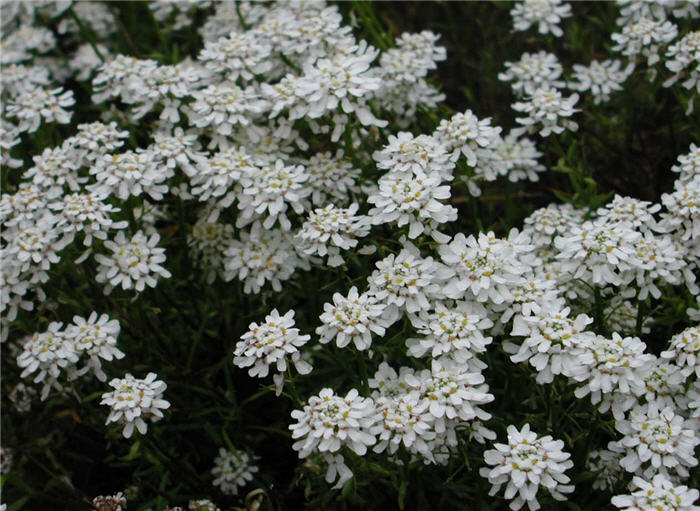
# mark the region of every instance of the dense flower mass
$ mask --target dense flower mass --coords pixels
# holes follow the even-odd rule
[[[308,509],[564,509],[696,510],[700,435],[700,135],[695,115],[700,87],[700,7],[696,0],[586,2],[519,0],[500,6],[474,3],[158,0],[148,2],[0,1],[0,360],[2,372],[1,509],[52,509],[137,510],[204,511]],[[444,32],[402,30],[428,24]]]

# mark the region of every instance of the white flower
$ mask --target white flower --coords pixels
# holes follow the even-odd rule
[[[647,403],[653,402],[660,408],[668,407],[675,408],[680,405],[684,404],[686,392],[684,386],[685,379],[681,371],[681,368],[674,364],[661,359],[656,359],[653,364],[653,369],[645,378],[645,392],[644,396]]]
[[[214,467],[211,472],[214,477],[213,485],[219,488],[221,492],[227,495],[238,495],[239,487],[244,487],[249,482],[253,480],[253,474],[258,473],[259,467],[253,463],[255,459],[247,453],[239,450],[233,451],[220,447],[218,456],[214,459]]]
[[[58,215],[57,227],[68,233],[84,232],[83,242],[84,246],[90,246],[94,238],[106,240],[108,231],[112,229],[122,229],[128,226],[128,221],[113,221],[110,216],[121,211],[105,201],[106,196],[104,192],[91,192],[80,194],[76,193],[63,196],[61,201],[54,202],[50,206]]]
[[[601,336],[590,337],[589,342],[582,344],[583,352],[579,355],[580,363],[586,367],[582,374],[585,384],[575,390],[576,397],[581,398],[590,393],[592,404],[600,404],[599,411],[604,412],[611,409],[616,419],[621,419],[624,412],[636,403],[637,397],[644,394],[646,377],[651,372],[654,355],[644,353],[646,346],[640,339],[633,337],[622,337],[614,332],[611,340]]]
[[[243,175],[241,180],[242,192],[238,194],[240,214],[236,222],[237,227],[242,227],[266,214],[262,226],[269,230],[278,219],[283,230],[287,231],[291,230],[291,223],[286,214],[289,206],[298,214],[302,214],[307,204],[304,199],[310,195],[311,190],[306,183],[309,177],[302,165],[287,165],[279,159],[273,164],[263,164],[259,169],[255,168]]]
[[[533,182],[539,181],[539,173],[544,172],[547,168],[537,160],[544,154],[538,151],[534,141],[526,137],[522,137],[519,129],[512,129],[506,137],[498,139],[493,148],[496,156],[504,167],[504,173],[507,174],[509,181],[514,182],[526,179]]]
[[[457,220],[457,209],[439,201],[451,198],[449,185],[441,185],[442,178],[438,173],[424,174],[420,172],[416,174],[402,174],[392,172],[379,179],[379,190],[368,197],[368,202],[375,206],[367,213],[374,225],[385,223],[396,222],[399,227],[409,225],[408,237],[413,240],[424,233],[431,234],[437,241],[444,240],[445,236],[437,231],[437,225]]]
[[[613,199],[603,207],[597,210],[598,219],[607,222],[611,224],[622,223],[632,226],[645,233],[651,230],[658,230],[654,214],[658,212],[661,208],[660,204],[640,200],[630,197],[621,196],[616,194]]]
[[[533,25],[537,26],[538,32],[543,35],[549,33],[556,37],[561,37],[564,31],[558,26],[562,19],[572,16],[571,7],[569,3],[564,3],[560,0],[525,0],[516,4],[510,12],[513,19],[513,28],[517,31],[524,31],[529,29]]]
[[[695,373],[696,377],[700,378],[700,327],[697,326],[693,327],[689,327],[672,337],[669,342],[669,349],[661,353],[661,357],[671,361],[676,365],[680,367],[682,375],[686,378]]]
[[[434,439],[436,434],[432,430],[433,417],[428,410],[429,400],[421,397],[419,390],[414,390],[393,396],[379,395],[377,392],[374,398],[376,403],[378,421],[373,430],[373,434],[377,435],[377,442],[372,451],[380,453],[388,449],[388,454],[394,454],[402,444],[409,451],[416,452],[429,460],[433,460],[433,455],[426,441]]]
[[[539,87],[532,94],[527,96],[524,101],[514,103],[512,107],[514,111],[526,114],[526,116],[516,118],[517,122],[527,127],[532,131],[539,131],[541,136],[546,137],[552,133],[561,134],[567,129],[573,131],[578,130],[578,123],[569,119],[578,110],[573,107],[578,102],[579,94],[573,94],[566,98],[558,90],[548,87]]]
[[[479,166],[479,159],[489,152],[484,150],[495,142],[497,135],[501,132],[501,128],[491,126],[491,118],[479,120],[470,109],[462,113],[454,114],[449,120],[443,119],[435,132],[435,138],[446,146],[448,150],[452,152],[452,156],[455,161],[460,155],[464,155],[469,166],[474,167]]]
[[[4,475],[10,472],[12,468],[13,464],[13,453],[12,449],[5,447],[0,447],[0,474]]]
[[[577,354],[582,344],[586,344],[594,333],[585,331],[586,326],[592,323],[593,319],[584,314],[580,314],[574,318],[569,316],[571,310],[567,307],[560,310],[556,308],[547,308],[537,315],[515,315],[511,335],[525,338],[522,344],[517,348],[517,352],[510,357],[513,362],[517,363],[528,361],[538,372],[537,383],[551,383],[555,375],[561,374],[572,377],[579,376],[582,369]]]
[[[677,27],[671,21],[642,18],[635,22],[623,26],[622,32],[612,34],[611,38],[616,44],[612,49],[620,52],[634,62],[640,56],[646,57],[648,66],[652,66],[660,60],[659,52],[661,47],[674,39],[678,33]]]
[[[634,263],[635,247],[642,235],[633,229],[628,223],[611,224],[604,221],[591,222],[587,221],[582,224],[571,226],[569,233],[555,239],[555,245],[559,252],[557,259],[561,261],[561,267],[575,279],[583,279],[594,284],[603,286],[610,284],[618,286],[625,283],[624,272],[632,268]]]
[[[492,342],[492,337],[484,337],[484,332],[493,326],[493,322],[486,317],[484,311],[468,302],[457,302],[454,306],[448,307],[442,303],[436,302],[433,312],[420,311],[418,315],[411,317],[411,322],[422,337],[406,339],[406,343],[408,354],[415,357],[422,357],[428,354],[433,358],[449,355],[456,360],[463,363],[486,351],[486,346]]]
[[[108,155],[99,158],[90,169],[90,174],[95,176],[97,182],[94,186],[96,190],[115,194],[120,200],[125,200],[132,196],[140,196],[143,192],[155,200],[163,200],[163,194],[168,192],[168,186],[163,182],[170,176],[155,164],[153,160],[153,154],[149,151],[140,152],[128,151],[124,153]]]
[[[685,184],[676,182],[676,190],[671,193],[662,195],[661,199],[666,211],[662,215],[662,224],[670,230],[676,231],[682,241],[695,240],[700,239],[700,179],[696,178]]]
[[[49,71],[46,67],[33,65],[34,66],[27,66],[20,64],[10,64],[3,67],[3,72],[0,81],[4,93],[7,93],[13,97],[25,92],[33,90],[35,88],[48,85],[51,81]]]
[[[34,223],[22,224],[15,228],[5,230],[2,235],[9,242],[5,248],[7,252],[3,260],[3,267],[14,267],[21,273],[27,273],[29,282],[33,284],[48,281],[49,277],[47,272],[52,265],[60,261],[59,253],[71,240],[70,235],[62,234],[56,227],[58,218],[50,214],[46,214]]]
[[[536,210],[528,217],[524,219],[525,231],[532,232],[532,242],[539,246],[549,246],[557,236],[564,236],[570,232],[572,226],[582,223],[586,211],[574,208],[571,204],[566,203],[564,204],[550,204],[547,206]]]
[[[78,360],[78,355],[75,350],[75,346],[70,337],[61,328],[63,323],[57,322],[50,323],[46,332],[35,334],[24,342],[23,350],[17,358],[17,364],[23,370],[19,377],[24,378],[37,371],[37,374],[33,380],[35,383],[44,382],[41,394],[42,401],[47,398],[52,387],[60,391],[63,387],[58,381],[61,372],[70,370]]]
[[[110,122],[108,125],[101,122],[78,124],[78,133],[66,140],[66,142],[83,154],[85,159],[92,162],[101,157],[113,152],[122,146],[124,143],[123,139],[128,138],[129,132],[119,130],[116,122]]]
[[[247,81],[252,80],[254,76],[268,72],[273,67],[273,61],[269,58],[272,50],[271,46],[259,32],[253,30],[246,32],[231,32],[226,38],[221,38],[216,41],[205,41],[204,47],[198,56],[198,60],[204,62],[206,68],[222,75],[224,79],[233,83],[237,81],[239,77]]]
[[[325,479],[328,484],[333,483],[338,478],[337,482],[333,487],[333,489],[337,489],[342,488],[347,481],[353,477],[353,474],[349,467],[345,464],[343,455],[335,455],[328,453],[323,453],[323,459],[327,465],[327,471]]]
[[[620,441],[612,443],[613,447],[626,449],[626,455],[619,463],[629,472],[636,472],[642,470],[645,477],[651,477],[658,472],[668,477],[672,474],[685,478],[690,477],[687,468],[698,466],[698,461],[694,456],[694,449],[700,442],[694,431],[692,423],[674,412],[673,408],[669,407],[661,409],[657,403],[654,402],[632,408],[627,419],[616,421],[615,428],[625,436]]]
[[[305,114],[313,119],[340,108],[346,114],[355,113],[359,121],[364,125],[386,126],[387,122],[376,119],[369,108],[364,104],[361,98],[378,89],[381,85],[381,80],[370,72],[370,65],[380,51],[366,44],[364,40],[348,51],[314,60],[309,58],[304,65],[302,77],[296,82],[296,92],[299,97],[304,99],[308,106],[295,112],[292,118],[298,118]]]
[[[238,367],[243,368],[250,367],[248,374],[252,377],[266,377],[272,364],[278,372],[282,373],[287,370],[287,362],[291,361],[300,374],[307,374],[312,370],[311,365],[301,359],[299,349],[310,339],[310,335],[299,335],[299,329],[295,328],[294,318],[295,311],[291,310],[281,317],[277,310],[273,309],[270,314],[265,317],[265,322],[259,325],[254,322],[249,325],[249,331],[242,335],[240,340],[235,346],[233,363]]]
[[[218,208],[227,208],[232,204],[236,197],[235,185],[239,183],[242,175],[246,172],[256,174],[261,171],[254,165],[252,156],[248,154],[244,148],[231,147],[214,154],[209,158],[198,161],[195,167],[188,172],[192,186],[191,193],[202,201],[215,200]]]
[[[686,33],[679,41],[672,45],[670,45],[666,54],[667,59],[664,65],[675,74],[664,82],[664,86],[669,86],[682,77],[685,78],[681,85],[687,89],[700,91],[700,30]]]
[[[307,184],[312,189],[311,198],[314,205],[322,205],[331,202],[335,204],[344,204],[348,201],[350,192],[359,191],[356,183],[361,172],[354,168],[352,163],[343,158],[343,150],[338,150],[334,156],[329,152],[315,154],[310,158],[302,162],[309,177]]]
[[[63,88],[49,89],[38,87],[21,93],[7,104],[7,116],[17,118],[19,122],[18,127],[20,132],[26,131],[33,134],[40,126],[42,119],[47,123],[54,122],[61,124],[69,124],[73,113],[65,109],[74,105],[75,101],[72,90],[65,91]]]
[[[516,62],[505,62],[505,71],[498,74],[498,79],[501,81],[512,82],[511,87],[516,96],[532,95],[536,89],[543,87],[560,88],[564,86],[564,82],[560,80],[563,69],[556,55],[542,50],[537,53],[523,53],[520,60]]]
[[[698,179],[700,175],[700,145],[698,145],[691,143],[687,153],[678,157],[677,162],[679,162],[670,169],[679,174],[678,181],[682,184],[686,184]]]
[[[177,166],[190,177],[196,174],[198,170],[193,167],[198,163],[205,161],[206,156],[199,151],[200,147],[195,133],[185,133],[182,128],[177,127],[171,135],[170,130],[156,132],[154,135],[154,142],[146,149],[152,154],[154,162],[159,162],[168,169],[173,169]],[[170,174],[169,170],[164,173]]]
[[[190,93],[195,101],[190,106],[192,110],[187,112],[191,123],[195,126],[202,128],[212,128],[218,135],[227,136],[231,134],[235,125],[248,125],[252,118],[264,111],[266,106],[265,102],[259,99],[257,93],[251,88],[242,89],[234,84],[223,84],[219,85],[210,85],[206,88]]]
[[[255,222],[248,231],[241,231],[239,240],[231,240],[229,247],[225,249],[224,254],[227,258],[224,263],[224,280],[229,281],[236,278],[244,282],[244,292],[258,294],[265,283],[269,281],[273,289],[278,292],[282,290],[281,282],[289,279],[297,268],[303,264],[294,250],[292,234],[276,229],[265,229],[260,222]]]
[[[508,444],[494,443],[495,450],[489,450],[484,453],[485,462],[494,468],[482,467],[479,474],[487,478],[493,486],[488,495],[494,496],[506,483],[505,498],[511,500],[510,509],[517,510],[527,503],[530,510],[535,511],[541,507],[536,498],[539,488],[543,487],[557,500],[567,500],[564,494],[574,492],[574,486],[567,484],[571,480],[563,473],[574,465],[569,459],[571,455],[563,451],[564,441],[555,440],[549,435],[541,437],[531,431],[528,423],[519,432],[514,425],[507,426]]]
[[[615,507],[632,511],[658,510],[669,511],[700,511],[700,506],[693,505],[700,495],[697,489],[691,489],[686,486],[676,486],[662,474],[656,474],[650,482],[640,477],[633,477],[633,483],[637,490],[628,495],[618,495],[613,497],[611,502]]]
[[[110,412],[106,422],[107,425],[113,422],[125,425],[122,433],[125,438],[131,438],[135,426],[140,434],[147,434],[147,421],[156,422],[163,418],[163,410],[170,407],[170,403],[163,399],[163,393],[167,387],[166,383],[156,379],[157,375],[151,372],[143,379],[136,378],[127,373],[123,379],[115,378],[111,380],[109,384],[114,390],[103,394],[101,403],[110,407]]]
[[[411,313],[429,309],[430,304],[427,298],[439,292],[436,282],[436,275],[437,267],[431,256],[426,259],[421,258],[418,249],[410,243],[405,245],[404,249],[397,255],[392,254],[376,263],[376,269],[367,280],[370,285],[369,292],[379,300]],[[385,313],[387,318],[392,316],[393,307],[388,307]]]
[[[99,381],[106,381],[106,375],[102,369],[100,358],[109,361],[122,358],[126,355],[116,347],[117,341],[121,326],[117,320],[110,320],[106,313],[99,316],[96,312],[92,312],[87,320],[78,316],[73,317],[73,323],[66,328],[65,335],[74,342],[76,352],[80,357],[84,353],[90,358],[82,370],[77,371],[78,375],[86,374],[90,369],[94,371]]]
[[[479,233],[478,238],[471,235],[467,238],[461,233],[457,233],[449,244],[440,245],[438,250],[441,258],[446,267],[440,277],[446,282],[442,290],[449,298],[458,299],[472,297],[481,302],[490,301],[497,304],[512,300],[511,287],[519,282],[521,276],[528,268],[519,261],[518,255],[521,250],[528,251],[531,247],[515,248],[497,237],[491,232],[487,234]]]
[[[432,136],[422,135],[415,137],[410,132],[400,132],[395,135],[389,135],[387,144],[381,150],[374,152],[373,158],[377,163],[377,167],[388,171],[394,174],[404,174],[427,175],[435,172],[447,180],[451,179],[454,164],[450,159],[446,145]]]
[[[318,395],[310,398],[302,410],[294,410],[291,415],[297,422],[289,426],[294,440],[293,449],[299,452],[299,458],[305,458],[314,453],[337,453],[344,445],[360,456],[364,456],[368,446],[374,445],[376,439],[370,432],[376,420],[375,404],[372,399],[360,397],[357,390],[352,389],[344,398],[334,394],[333,389],[325,388]]]
[[[445,358],[431,361],[431,367],[413,375],[406,375],[406,381],[410,386],[419,390],[421,395],[426,398],[429,404],[428,410],[435,419],[435,428],[438,433],[445,432],[445,420],[458,419],[462,421],[470,421],[477,418],[483,421],[489,420],[492,416],[478,406],[494,401],[494,396],[488,392],[489,388],[481,372],[472,372],[467,365]]]
[[[593,488],[604,491],[613,489],[621,480],[624,472],[619,462],[622,457],[620,453],[615,452],[605,449],[600,450],[596,450],[589,452],[586,464],[587,469],[597,473],[596,478],[593,483]]]
[[[622,90],[622,85],[630,75],[634,69],[634,65],[630,62],[624,69],[620,69],[622,64],[619,60],[603,60],[605,61],[592,60],[588,66],[577,64],[573,65],[573,71],[572,75],[573,81],[568,84],[569,88],[581,92],[590,91],[594,99],[594,104],[598,104],[608,101],[612,92]]]
[[[316,209],[311,213],[295,237],[300,240],[300,247],[303,252],[308,255],[328,256],[327,264],[331,267],[336,267],[342,265],[344,261],[340,254],[340,250],[350,250],[358,245],[358,237],[368,236],[370,228],[366,217],[362,215],[356,215],[359,205],[354,203],[348,208],[338,208],[331,204],[323,208]]]
[[[698,289],[695,283],[695,276],[688,267],[686,249],[670,236],[656,236],[648,233],[636,242],[633,264],[636,268],[629,273],[635,274],[635,282],[639,290],[637,294],[638,299],[643,300],[649,295],[657,299],[661,297],[663,285],[680,285],[685,283],[692,293],[697,294]],[[621,293],[627,297],[633,297],[636,290],[631,290]]]
[[[386,317],[385,312],[387,305],[377,301],[376,297],[366,293],[359,295],[356,287],[352,286],[346,298],[339,293],[333,294],[333,303],[324,303],[324,313],[319,318],[323,324],[316,329],[316,334],[320,336],[319,341],[324,344],[335,339],[337,346],[342,348],[353,342],[357,350],[364,350],[370,347],[372,340],[372,333],[383,336],[386,328],[392,324],[396,318]]]
[[[137,80],[141,77],[146,76],[155,70],[159,66],[156,61],[149,59],[138,59],[134,57],[122,55],[117,55],[116,57],[104,63],[98,68],[97,73],[92,82],[93,90],[93,94],[92,98],[95,103],[101,103],[108,99],[121,96],[122,100],[128,103],[132,101],[128,85],[135,79]]]
[[[77,171],[80,166],[80,162],[76,155],[74,149],[69,145],[65,144],[55,148],[47,148],[39,155],[32,157],[34,165],[23,173],[23,178],[44,191],[46,198],[52,199],[61,196],[66,186],[73,192],[80,190],[82,184],[86,182],[87,178],[79,176]]]
[[[204,275],[207,283],[212,284],[217,276],[225,277],[224,269],[226,260],[225,253],[234,238],[234,229],[231,225],[210,221],[207,215],[202,215],[193,226],[188,238],[188,243],[191,255],[200,269],[204,271]]]
[[[113,288],[121,285],[123,290],[134,288],[139,292],[143,291],[146,285],[156,287],[158,275],[167,279],[172,275],[160,265],[166,261],[165,249],[156,247],[160,237],[156,232],[149,237],[139,230],[131,239],[127,239],[123,231],[120,231],[113,241],[105,241],[104,246],[112,252],[111,257],[96,253],[95,258],[98,263],[98,272],[95,278],[98,282],[106,283],[105,293],[110,293]]]

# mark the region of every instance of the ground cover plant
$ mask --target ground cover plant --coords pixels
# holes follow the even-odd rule
[[[593,3],[535,0],[513,3],[221,2],[185,0],[142,2],[2,1],[0,154],[2,186],[0,209],[2,405],[0,466],[1,510],[92,510],[563,509],[695,510],[699,494],[700,378],[700,115],[700,5],[695,1]]]

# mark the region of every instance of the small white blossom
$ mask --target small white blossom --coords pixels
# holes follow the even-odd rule
[[[235,346],[233,364],[241,368],[250,367],[248,374],[252,377],[267,377],[271,365],[280,373],[286,372],[290,360],[300,374],[311,372],[311,366],[301,359],[299,349],[310,339],[310,335],[299,335],[299,329],[294,328],[294,311],[290,310],[282,317],[275,308],[270,314],[265,317],[265,322],[259,325],[254,322],[249,325],[249,330],[241,336],[241,340]]]
[[[354,203],[348,208],[338,208],[331,204],[323,208],[316,209],[309,214],[300,231],[296,234],[296,238],[300,240],[300,247],[303,252],[308,255],[328,256],[327,264],[331,267],[336,267],[342,265],[344,261],[339,251],[352,249],[358,245],[358,238],[367,236],[370,228],[366,217],[362,215],[356,215],[359,205]]]
[[[303,459],[314,453],[336,453],[345,445],[359,456],[363,456],[367,451],[367,447],[375,444],[376,438],[369,432],[376,420],[375,406],[372,399],[360,397],[357,390],[352,389],[344,398],[335,394],[331,388],[325,388],[316,396],[312,396],[302,410],[294,410],[291,415],[297,422],[289,426],[294,440],[293,449],[299,452],[299,457]]]
[[[516,4],[510,12],[513,19],[513,28],[517,31],[526,31],[532,26],[536,26],[539,33],[543,35],[549,33],[556,37],[561,37],[564,31],[559,27],[559,23],[564,19],[572,16],[571,5],[567,3],[562,3],[562,0],[525,0]]]
[[[79,359],[72,339],[61,329],[63,324],[59,322],[50,323],[46,332],[35,334],[24,342],[23,350],[17,358],[17,364],[23,370],[19,377],[24,378],[37,371],[37,374],[32,381],[36,383],[44,382],[41,394],[42,401],[47,398],[52,387],[60,391],[63,386],[57,381],[62,371],[69,371]]]
[[[486,346],[492,342],[492,338],[484,335],[485,331],[493,326],[493,322],[487,318],[479,308],[467,302],[457,302],[453,307],[448,307],[438,301],[433,312],[422,311],[416,316],[411,316],[411,322],[422,337],[406,339],[406,345],[410,355],[416,357],[422,357],[428,354],[433,358],[449,355],[456,360],[463,363],[486,351]]]
[[[101,404],[109,406],[110,411],[106,424],[114,422],[125,425],[122,433],[125,438],[131,438],[135,427],[140,434],[147,434],[147,421],[156,422],[163,418],[163,410],[170,408],[170,403],[163,399],[163,393],[167,387],[165,382],[158,380],[156,373],[148,373],[145,379],[138,379],[127,373],[123,379],[116,378],[112,379],[109,384],[114,390],[103,394]]]
[[[132,238],[127,239],[123,231],[119,231],[114,241],[106,240],[104,246],[113,253],[109,256],[96,253],[95,258],[98,264],[98,272],[95,278],[99,282],[106,284],[105,293],[109,293],[115,287],[120,286],[125,290],[135,288],[137,292],[142,292],[146,286],[155,287],[157,283],[157,277],[170,278],[171,274],[160,264],[166,261],[165,249],[157,247],[160,237],[156,232],[149,237],[139,230]]]
[[[265,282],[270,282],[274,290],[278,292],[282,289],[281,282],[289,279],[297,267],[303,265],[294,248],[292,235],[284,231],[265,229],[260,222],[255,222],[248,231],[242,231],[239,239],[231,240],[229,247],[225,249],[224,254],[227,258],[224,263],[224,280],[229,281],[236,278],[244,282],[244,292],[258,294]]]
[[[700,327],[690,327],[675,335],[670,339],[668,349],[661,353],[661,357],[672,362],[676,365],[681,368],[681,373],[686,378],[694,373],[700,379]]]
[[[678,35],[678,29],[672,22],[665,20],[658,20],[647,18],[642,18],[635,22],[624,26],[621,33],[614,33],[611,37],[616,44],[612,49],[621,53],[626,56],[633,62],[640,57],[646,57],[648,66],[652,66],[660,60],[660,48],[673,40]]]
[[[92,370],[99,381],[106,381],[107,377],[102,368],[100,359],[110,361],[123,358],[125,354],[116,347],[117,340],[120,330],[120,326],[118,320],[110,320],[107,314],[98,315],[95,311],[87,319],[77,316],[73,317],[73,323],[67,327],[65,333],[74,343],[76,351],[80,357],[84,353],[89,359],[84,367],[76,372],[78,376]]]
[[[359,295],[356,287],[351,287],[347,297],[343,297],[340,293],[333,294],[333,303],[324,303],[324,313],[319,318],[323,324],[316,329],[316,334],[320,335],[319,342],[325,344],[335,339],[337,346],[342,348],[353,342],[358,351],[370,348],[373,333],[383,337],[386,328],[392,324],[395,318],[387,318],[385,314],[386,304],[378,301],[375,296],[365,293]]]
[[[163,182],[170,176],[156,165],[153,160],[153,155],[150,151],[140,152],[128,151],[120,154],[107,155],[98,159],[90,169],[90,174],[95,176],[97,182],[95,186],[96,190],[115,194],[120,200],[125,200],[131,196],[139,196],[146,193],[155,200],[162,200],[164,195],[168,190],[168,186]]]
[[[573,90],[584,92],[590,91],[593,97],[595,104],[599,104],[609,101],[611,93],[622,90],[622,85],[633,71],[634,65],[630,62],[625,68],[621,69],[622,63],[617,60],[603,60],[605,61],[592,60],[588,66],[577,64],[573,66],[572,81],[567,85]]]
[[[658,510],[669,511],[700,511],[700,506],[692,505],[697,501],[700,494],[698,490],[675,484],[662,474],[656,474],[650,481],[634,476],[633,483],[637,490],[627,495],[618,495],[613,497],[611,502],[615,507],[632,511]]]
[[[575,390],[576,397],[581,398],[590,393],[592,404],[600,404],[599,409],[603,413],[611,409],[616,419],[622,419],[624,411],[636,404],[638,397],[644,394],[646,378],[653,368],[654,355],[644,353],[646,346],[640,339],[633,337],[622,337],[614,332],[612,339],[599,336],[590,337],[590,342],[582,345],[583,351],[579,356],[580,364],[587,367],[582,374],[585,384]]]
[[[368,197],[368,202],[374,206],[367,214],[375,225],[386,223],[396,222],[399,227],[409,225],[408,237],[413,240],[424,233],[432,235],[438,241],[444,241],[445,235],[438,232],[437,225],[457,220],[457,209],[440,201],[450,199],[450,185],[441,185],[442,179],[438,173],[424,174],[406,174],[390,173],[379,179],[379,190]]]
[[[564,86],[564,82],[560,80],[563,69],[556,55],[543,51],[536,53],[523,53],[520,60],[516,62],[505,62],[505,71],[498,74],[499,81],[512,82],[511,87],[514,93],[518,96],[532,95],[536,89],[543,87],[560,88]]]
[[[246,486],[249,482],[253,480],[254,474],[259,471],[259,467],[254,464],[254,458],[244,451],[236,450],[235,452],[221,447],[217,456],[214,461],[214,467],[211,472],[214,477],[213,485],[221,490],[221,492],[227,495],[238,495],[239,488]]]
[[[586,464],[587,469],[596,473],[596,478],[593,483],[593,488],[604,491],[613,489],[620,481],[623,477],[624,471],[620,465],[622,454],[605,449],[600,450],[595,450],[590,452],[587,459]]]
[[[513,425],[508,426],[508,444],[494,443],[495,449],[484,452],[485,462],[494,468],[480,468],[480,475],[488,479],[492,486],[489,495],[494,496],[506,483],[505,498],[511,501],[510,508],[515,511],[527,504],[531,511],[535,511],[541,507],[536,497],[540,487],[544,488],[558,501],[566,500],[565,494],[574,492],[574,486],[569,484],[570,478],[563,473],[574,465],[569,459],[571,455],[563,451],[564,441],[555,440],[549,435],[540,437],[530,430],[528,423],[520,431]]]
[[[394,307],[413,313],[431,308],[428,297],[438,293],[437,280],[436,276],[437,266],[431,257],[423,259],[416,247],[408,243],[403,250],[397,255],[392,254],[375,264],[377,269],[368,277],[371,293],[379,300],[384,302],[393,307],[387,308],[386,317],[392,317]]]
[[[611,447],[625,449],[626,455],[620,462],[621,466],[633,473],[642,470],[645,477],[651,477],[658,473],[668,477],[676,474],[684,478],[689,477],[688,468],[698,466],[698,461],[694,456],[694,449],[700,442],[690,422],[674,412],[672,407],[661,408],[653,402],[646,405],[637,406],[630,411],[627,419],[616,421],[615,428],[625,436],[619,442],[613,442]]]
[[[287,165],[279,159],[273,163],[265,164],[260,168],[243,175],[241,180],[242,192],[238,194],[240,214],[236,222],[237,227],[242,227],[265,215],[262,226],[269,230],[278,220],[282,229],[288,232],[291,228],[291,223],[286,214],[287,210],[291,207],[297,214],[302,214],[307,204],[304,199],[310,195],[311,191],[306,183],[310,177],[302,165]]]
[[[579,94],[573,94],[565,98],[557,89],[542,87],[537,89],[523,101],[514,103],[511,108],[527,116],[515,118],[517,122],[532,131],[538,131],[542,137],[548,137],[551,133],[560,134],[567,130],[575,131],[579,128],[577,123],[569,119],[578,110],[573,107],[578,102]]]
[[[66,109],[76,104],[71,90],[66,91],[62,88],[48,89],[38,87],[20,94],[7,105],[7,116],[17,118],[19,131],[33,133],[38,129],[43,119],[47,123],[56,122],[60,124],[66,124],[70,122],[73,113]]]

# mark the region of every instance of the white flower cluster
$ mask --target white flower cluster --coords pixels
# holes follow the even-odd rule
[[[303,360],[299,349],[310,339],[310,335],[299,335],[299,330],[294,327],[294,310],[290,311],[281,317],[276,309],[265,318],[265,322],[260,325],[254,322],[250,324],[249,331],[245,333],[235,347],[233,363],[238,367],[243,368],[251,367],[248,372],[251,377],[266,377],[272,364],[278,373],[274,376],[278,395],[281,391],[284,377],[283,373],[288,370],[288,361],[292,363],[299,374],[307,374],[312,370],[312,366],[307,362]]]
[[[58,378],[65,372],[68,382],[93,371],[98,380],[106,382],[106,375],[102,368],[102,360],[111,361],[126,356],[116,346],[120,328],[118,320],[110,320],[107,314],[99,315],[94,311],[87,319],[77,316],[73,317],[73,322],[64,329],[61,322],[53,322],[48,325],[47,331],[34,334],[23,343],[23,349],[17,358],[17,364],[23,370],[20,376],[24,378],[36,373],[33,383],[43,383],[41,394],[42,401],[47,398],[52,388],[60,391],[63,387]],[[16,406],[25,408],[26,404],[21,405],[29,396],[21,398],[17,394],[13,401],[17,400]],[[28,391],[14,389],[20,394]],[[80,366],[81,360],[84,365]]]
[[[574,492],[574,486],[569,484],[570,479],[564,472],[574,465],[569,459],[571,455],[563,451],[564,441],[555,440],[549,435],[541,437],[531,430],[528,423],[519,431],[513,424],[507,427],[508,444],[494,443],[495,449],[486,451],[484,457],[487,464],[494,468],[482,468],[479,473],[493,485],[489,495],[495,495],[505,483],[505,498],[511,500],[510,509],[517,510],[527,503],[530,510],[534,511],[540,508],[536,497],[541,486],[557,500],[566,500],[565,494]]]
[[[214,477],[213,485],[221,490],[221,492],[227,495],[237,495],[240,488],[246,485],[253,480],[254,474],[258,472],[259,468],[254,463],[254,458],[244,451],[237,450],[233,451],[225,448],[220,448],[219,453],[214,461],[214,467],[211,472]]]
[[[634,477],[633,483],[637,490],[628,495],[618,495],[612,498],[612,504],[619,509],[637,510],[658,509],[673,511],[697,511],[700,507],[693,505],[698,499],[700,492],[695,489],[691,489],[686,486],[676,485],[661,474],[657,474],[650,480],[646,480],[640,477]]]
[[[162,410],[169,409],[170,403],[162,397],[167,386],[165,382],[158,380],[156,373],[148,373],[146,377],[142,379],[136,378],[130,374],[126,374],[124,378],[114,378],[108,383],[114,390],[102,394],[101,404],[111,407],[106,424],[114,422],[124,425],[122,433],[125,438],[131,438],[135,427],[140,434],[146,434],[148,426],[146,421],[157,422],[163,418]]]

